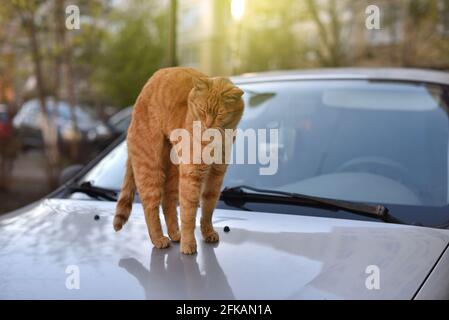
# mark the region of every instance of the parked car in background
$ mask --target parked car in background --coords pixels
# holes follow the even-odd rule
[[[42,113],[40,103],[38,99],[32,99],[23,104],[13,121],[14,126],[17,130],[22,140],[22,144],[25,149],[34,148],[43,148],[43,140],[41,130]],[[85,109],[76,105],[75,112],[78,129],[81,135],[81,143],[85,145],[89,145],[101,150],[111,142],[112,135],[110,130],[102,121],[98,120]],[[56,103],[53,98],[46,98],[46,105],[49,115],[53,118],[57,127],[58,137],[60,144],[64,144],[63,136],[71,130],[73,126],[70,107],[68,103],[61,101]]]
[[[111,131],[114,136],[117,137],[126,132],[130,123],[133,109],[132,105],[123,109],[113,115],[108,119],[107,124]]]
[[[214,225],[220,236],[220,242],[214,246],[200,240],[199,221],[196,230],[198,256],[183,256],[175,242],[166,250],[154,249],[149,241],[142,204],[136,196],[132,215],[122,231],[117,234],[112,227],[116,200],[121,188],[127,156],[126,142],[119,140],[68,182],[42,201],[0,217],[0,299],[351,299],[449,299],[449,74],[440,72],[396,69],[360,70],[345,69],[308,72],[269,73],[233,78],[234,82],[245,91],[245,110],[239,129],[278,129],[278,141],[257,141],[258,150],[278,150],[279,168],[273,176],[260,176],[258,164],[231,164],[225,177],[222,194],[213,217]],[[80,290],[66,290],[68,266],[74,266],[80,275]]]
[[[6,104],[0,104],[0,189],[5,189],[10,188],[10,180],[13,168],[14,161],[19,153],[20,149],[21,149],[20,140],[15,134],[15,131],[12,124],[12,114],[10,110]]]
[[[0,104],[0,140],[9,138],[12,135],[13,129],[11,116],[9,112],[8,106],[4,104]]]

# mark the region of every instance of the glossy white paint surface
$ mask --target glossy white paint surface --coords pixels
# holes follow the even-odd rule
[[[220,243],[215,246],[203,243],[198,232],[198,254],[194,256],[180,255],[178,243],[166,250],[154,249],[148,238],[141,206],[135,203],[130,221],[121,232],[115,233],[111,226],[115,203],[94,201],[58,200],[46,200],[0,218],[0,299],[221,299],[412,299],[449,241],[449,231],[378,223],[240,211],[216,210],[214,223],[221,237]],[[380,290],[368,290],[364,284],[368,276],[365,272],[368,265],[377,265],[380,271]],[[77,265],[80,271],[80,290],[67,290],[65,283],[68,276],[65,272],[68,265]],[[230,233],[223,232],[224,226],[230,226]],[[99,221],[93,218],[99,214]]]

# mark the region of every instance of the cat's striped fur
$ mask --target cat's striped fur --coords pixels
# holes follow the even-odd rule
[[[210,78],[194,69],[177,67],[158,70],[149,80],[136,100],[127,137],[128,151],[128,158],[125,177],[117,206],[113,224],[116,231],[120,230],[127,221],[130,215],[135,192],[138,191],[144,210],[149,233],[152,243],[158,248],[167,248],[171,242],[163,233],[159,216],[159,206],[162,205],[169,236],[172,241],[181,241],[181,253],[192,254],[196,252],[196,243],[194,235],[197,208],[201,199],[201,230],[204,240],[208,242],[217,242],[219,238],[212,225],[212,214],[217,202],[227,165],[223,164],[173,164],[169,156],[173,142],[168,139],[173,129],[185,128],[192,134],[193,121],[201,121],[204,128],[235,129],[241,118],[243,111],[242,91],[226,78]],[[181,229],[179,229],[177,215],[178,197],[180,206]]]

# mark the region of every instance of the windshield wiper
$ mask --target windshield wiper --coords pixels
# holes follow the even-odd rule
[[[405,223],[392,216],[388,212],[388,208],[382,205],[374,205],[349,201],[328,199],[296,193],[273,190],[260,189],[249,186],[241,185],[242,186],[226,187],[222,192],[221,200],[236,200],[237,202],[254,201],[261,201],[259,200],[282,203],[301,205],[322,208],[332,210],[342,210],[367,217],[378,219],[392,223],[403,224]],[[244,191],[248,190],[252,192]]]
[[[74,183],[67,185],[67,189],[72,193],[78,192],[83,193],[87,195],[96,199],[103,199],[111,201],[117,201],[117,193],[113,190],[108,189],[95,186],[90,182],[84,182],[80,184]]]

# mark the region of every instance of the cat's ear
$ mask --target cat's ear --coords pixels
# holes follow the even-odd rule
[[[243,96],[244,92],[239,88],[235,86],[232,87],[232,88],[224,92],[223,95],[224,100],[229,103],[234,103],[236,102]]]
[[[206,91],[210,89],[211,85],[211,81],[209,78],[205,77],[201,77],[194,80],[194,87],[199,91]]]

